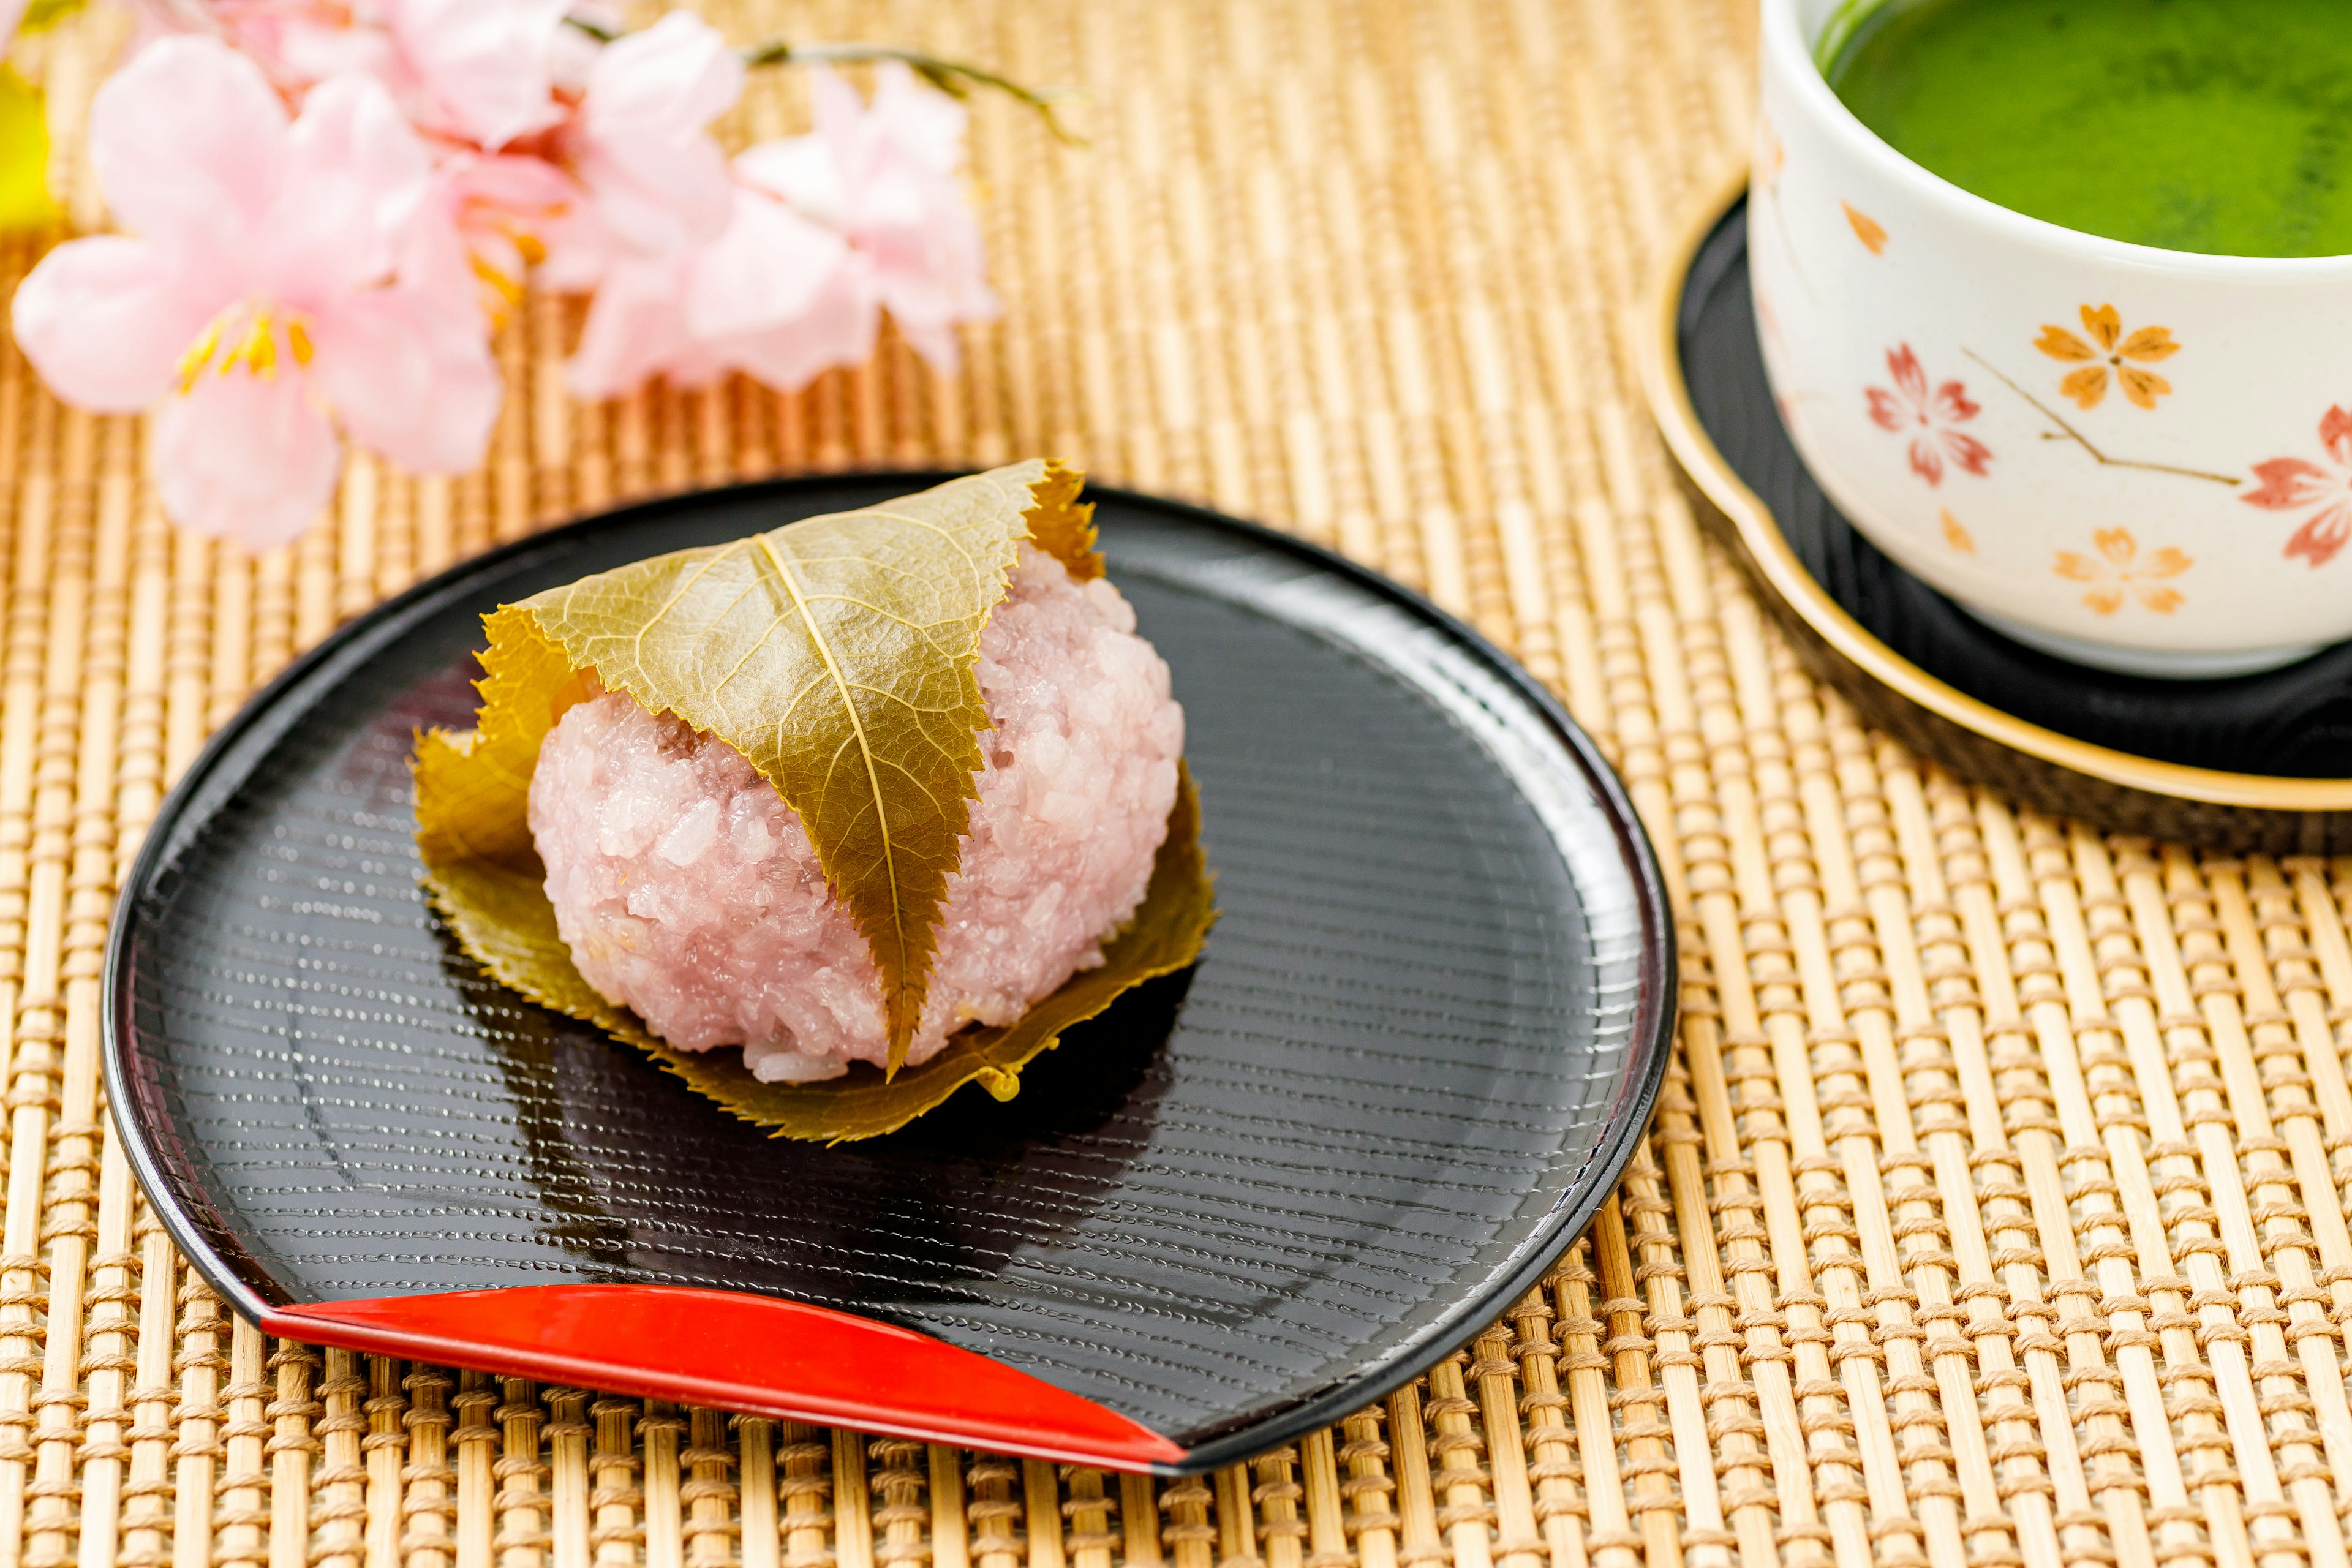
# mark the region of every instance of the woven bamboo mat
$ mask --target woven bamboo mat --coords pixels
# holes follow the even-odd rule
[[[0,998],[10,1122],[0,1281],[0,1562],[515,1568],[633,1562],[806,1568],[1352,1568],[1927,1563],[2341,1564],[2352,1446],[2341,1359],[2352,1310],[2352,1243],[2339,1184],[2352,1109],[2337,1031],[2352,1008],[2351,861],[2220,861],[2037,818],[1910,762],[1802,678],[1678,499],[1628,374],[1631,301],[1695,197],[1735,167],[1748,113],[1746,0],[815,0],[724,25],[928,42],[1040,81],[1089,84],[1090,151],[1063,150],[1006,106],[981,110],[974,144],[1003,323],[974,334],[960,377],[931,378],[901,349],[793,397],[743,385],[582,408],[560,390],[568,306],[534,299],[500,340],[511,391],[488,468],[448,482],[352,463],[332,515],[293,548],[250,562],[165,529],[142,480],[139,424],[61,410],[0,347]],[[147,1216],[100,1105],[97,977],[111,891],[171,780],[248,690],[345,616],[476,549],[618,498],[793,468],[993,462],[1038,452],[1300,531],[1428,589],[1558,686],[1624,773],[1674,879],[1687,983],[1681,1045],[1653,1133],[1599,1223],[1538,1291],[1424,1382],[1311,1439],[1211,1479],[1168,1485],[309,1349],[232,1323]],[[123,23],[101,15],[17,52],[50,89],[59,174],[78,222],[98,216],[71,134]],[[799,91],[785,79],[755,88],[740,132],[793,129]]]

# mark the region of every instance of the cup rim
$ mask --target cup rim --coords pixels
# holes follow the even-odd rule
[[[1788,79],[1803,106],[1881,174],[1909,187],[1923,198],[1957,207],[1969,218],[2020,242],[2077,254],[2084,259],[2112,266],[2251,282],[2299,283],[2352,276],[2352,255],[2295,258],[2242,257],[2167,249],[2094,235],[2008,208],[1943,178],[1898,151],[1859,120],[1829,86],[1798,23],[1797,0],[1761,0],[1763,58]]]

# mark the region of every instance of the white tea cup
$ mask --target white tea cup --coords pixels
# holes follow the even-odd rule
[[[2246,674],[2290,662],[2352,635],[2352,258],[2253,258],[2168,251],[2080,233],[2000,206],[1928,173],[1866,129],[1826,84],[1813,49],[1842,0],[1762,0],[1761,98],[1748,204],[1749,262],[1763,356],[1777,402],[1799,452],[1826,493],[1862,532],[1899,564],[2016,640],[2082,663],[2144,675],[2192,678]]]

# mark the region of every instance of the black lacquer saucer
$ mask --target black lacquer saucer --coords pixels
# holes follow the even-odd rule
[[[1596,1209],[1642,1132],[1665,1062],[1675,1001],[1673,933],[1655,862],[1619,786],[1562,709],[1490,646],[1425,603],[1321,551],[1208,512],[1118,491],[1095,491],[1111,571],[1174,671],[1223,916],[1198,966],[1136,991],[1031,1067],[1009,1105],[971,1089],[896,1136],[832,1148],[765,1139],[627,1048],[498,986],[446,938],[419,892],[406,762],[416,726],[468,723],[482,612],[591,571],[921,489],[941,475],[810,479],[681,497],[582,521],[475,561],[362,616],[309,656],[230,723],[168,802],[122,896],[108,959],[108,1082],[140,1174],[176,1241],[236,1310],[278,1333],[425,1359],[1087,1463],[1189,1471],[1227,1463],[1347,1414],[1473,1336],[1546,1269]]]
[[[2041,809],[2108,826],[2235,852],[2338,853],[2352,846],[2352,644],[2340,645],[2280,670],[2225,680],[2162,681],[2089,668],[2031,649],[1995,632],[1882,554],[1827,500],[1793,447],[1766,381],[1748,287],[1745,192],[1712,205],[1655,289],[1643,368],[1653,411],[1712,523],[1813,673],[1840,690],[1868,719],[1924,755]]]

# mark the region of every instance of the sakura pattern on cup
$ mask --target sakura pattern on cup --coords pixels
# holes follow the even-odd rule
[[[2032,345],[2047,357],[2072,366],[2056,384],[2059,395],[2084,412],[2101,406],[2111,388],[2135,407],[2152,413],[2174,389],[2168,379],[2147,367],[2169,360],[2184,347],[2164,325],[2146,325],[2128,331],[2116,305],[2083,303],[2076,309],[2083,331],[2045,321]],[[1912,345],[1905,342],[1885,353],[1891,387],[1872,384],[1863,388],[1871,419],[1883,429],[1907,437],[1909,467],[1930,487],[1941,486],[1950,467],[1980,477],[1988,475],[1993,454],[1982,440],[1962,428],[1983,412],[1958,377],[1932,383]],[[2281,552],[2315,568],[2330,562],[2352,539],[2352,413],[2336,405],[2319,422],[2319,442],[2331,466],[2285,456],[2251,465],[2258,485],[2237,499],[2271,511],[2312,509]],[[2178,587],[2151,585],[2182,575],[2195,564],[2178,546],[2164,546],[2142,557],[2128,528],[2096,530],[2092,555],[2057,550],[2053,569],[2061,577],[2092,585],[2082,603],[2104,617],[2133,604],[2167,615],[2184,602]],[[1882,226],[1849,203],[1842,205],[1850,226],[1873,255],[1883,254],[1887,236]],[[1974,539],[1946,507],[1938,513],[1946,543],[1959,553],[1974,553]],[[2013,384],[2071,439],[2090,448],[2101,462],[2163,468],[2112,458]],[[2165,468],[2195,479],[2222,478],[2189,470]]]
[[[1979,415],[1981,407],[1969,398],[1962,382],[1951,378],[1933,386],[1908,342],[1886,352],[1887,367],[1895,384],[1892,390],[1874,384],[1864,389],[1872,419],[1884,429],[1910,436],[1909,465],[1930,487],[1942,484],[1948,461],[1972,475],[1985,476],[1992,454],[1983,442],[1959,427]]]
[[[2239,497],[2242,502],[2273,511],[2292,511],[2314,507],[2282,552],[2286,558],[2301,558],[2315,569],[2328,563],[2352,538],[2352,413],[2336,405],[2319,421],[2319,441],[2332,466],[2326,468],[2298,457],[2281,457],[2254,464],[2252,468],[2261,486]]]

